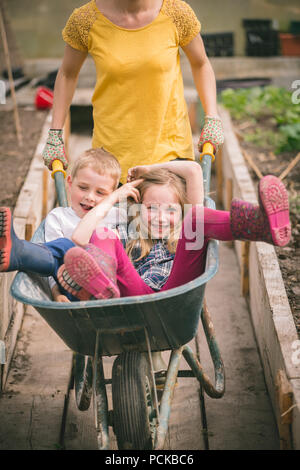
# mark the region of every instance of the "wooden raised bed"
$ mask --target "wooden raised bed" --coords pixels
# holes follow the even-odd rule
[[[281,440],[281,449],[300,449],[300,412],[298,404],[300,404],[300,362],[297,357],[300,343],[286,292],[275,250],[273,246],[262,243],[237,242],[234,245],[237,255],[241,271],[241,288],[248,301],[254,330],[264,370],[266,383],[271,400]],[[217,160],[217,188],[219,200],[227,210],[232,197],[237,197],[252,202],[257,202],[256,191],[249,173],[238,141],[234,131],[229,113],[221,106],[219,110],[223,122],[226,139],[222,150],[219,154]]]
[[[34,152],[30,166],[16,201],[13,196],[8,200],[2,201],[2,205],[10,205],[14,216],[14,227],[17,235],[21,238],[30,239],[34,231],[48,211],[53,208],[55,197],[54,184],[49,172],[45,167],[42,160],[41,154],[46,141],[48,131],[51,121],[51,117],[49,113],[45,118],[38,143]],[[4,389],[6,379],[16,343],[17,336],[21,326],[24,313],[26,307],[13,299],[9,292],[10,286],[16,272],[9,273],[0,274],[0,334],[1,346],[5,345],[5,363],[0,365],[1,369],[0,390]],[[3,181],[5,180],[5,167],[2,175]],[[24,145],[26,145],[26,135],[24,135]],[[12,161],[10,171],[13,172],[13,164]],[[15,166],[19,163],[15,160]]]

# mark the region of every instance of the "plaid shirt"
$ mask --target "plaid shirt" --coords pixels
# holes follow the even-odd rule
[[[159,291],[167,281],[171,271],[175,254],[170,253],[166,245],[166,241],[158,240],[153,246],[147,256],[138,261],[133,261],[140,257],[140,249],[138,246],[134,249],[132,257],[134,266],[138,273],[147,285],[156,291]],[[130,239],[130,235],[127,230],[127,226],[122,224],[118,228],[119,234],[124,247],[126,248],[127,241]]]

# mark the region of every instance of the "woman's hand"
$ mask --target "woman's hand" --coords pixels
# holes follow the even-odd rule
[[[44,164],[49,168],[47,169],[52,170],[52,164],[54,160],[58,160],[62,162],[64,169],[67,169],[68,165],[66,158],[63,139],[62,134],[63,133],[62,129],[49,129],[47,141],[43,151],[43,156]]]
[[[201,133],[200,138],[198,144],[198,148],[199,152],[203,152],[203,145],[208,142],[212,144],[214,148],[215,154],[218,149],[224,142],[224,136],[222,124],[220,118],[207,116],[205,118],[205,123]]]

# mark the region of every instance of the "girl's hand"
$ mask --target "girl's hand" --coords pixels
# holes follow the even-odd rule
[[[53,300],[57,302],[69,303],[70,301],[67,297],[59,292],[58,287],[53,293]]]
[[[59,295],[55,298],[55,301],[60,302],[66,303],[70,303],[70,300],[64,295],[61,294]]]
[[[198,148],[199,152],[203,152],[203,145],[207,142],[211,143],[214,147],[214,151],[217,152],[218,148],[224,143],[224,137],[222,123],[219,117],[215,117],[205,116],[205,123],[201,133],[200,138],[198,144]]]
[[[138,203],[140,199],[140,195],[138,189],[135,187],[137,186],[144,180],[142,179],[137,179],[131,182],[130,182],[123,185],[114,192],[114,196],[116,197],[116,202],[119,202],[130,197],[134,199],[136,203]]]
[[[69,303],[70,301],[65,295],[61,294],[60,289],[59,291],[58,285],[54,285],[51,290],[52,290],[52,292],[53,300],[57,302],[62,302]]]
[[[127,182],[131,182],[137,179],[142,177],[145,173],[149,172],[153,166],[149,165],[142,165],[140,166],[136,166],[129,169],[128,172],[127,178]]]

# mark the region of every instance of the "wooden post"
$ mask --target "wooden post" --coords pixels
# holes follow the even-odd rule
[[[226,210],[230,210],[232,198],[233,198],[233,182],[231,178],[228,178],[226,181]],[[227,246],[231,248],[233,247],[234,243],[233,241],[229,241],[225,243],[227,244]]]
[[[22,135],[20,122],[17,104],[14,85],[13,77],[12,73],[11,64],[7,39],[4,21],[2,11],[2,6],[0,3],[0,21],[2,41],[3,43],[5,60],[8,73],[9,80],[14,110],[14,117],[16,130],[18,141],[19,146],[21,147],[23,142],[22,141]]]
[[[219,204],[222,204],[223,200],[223,177],[222,158],[222,148],[220,148],[217,153],[216,156],[216,165],[217,185],[217,200]]]
[[[46,168],[44,168],[43,173],[43,186],[42,193],[43,197],[42,204],[42,214],[41,216],[43,220],[46,216],[48,212],[48,186],[49,170]]]
[[[26,222],[25,229],[25,240],[30,241],[33,235],[35,230],[36,220],[35,216],[29,216]]]
[[[277,374],[276,381],[277,396],[279,407],[279,413],[280,413],[278,425],[279,432],[280,438],[280,450],[292,450],[292,435],[291,430],[292,418],[293,398],[293,394],[291,384],[290,384],[284,371],[280,369]]]
[[[244,241],[242,242],[241,251],[241,291],[243,296],[247,296],[249,293],[249,258],[250,242],[248,241]]]

